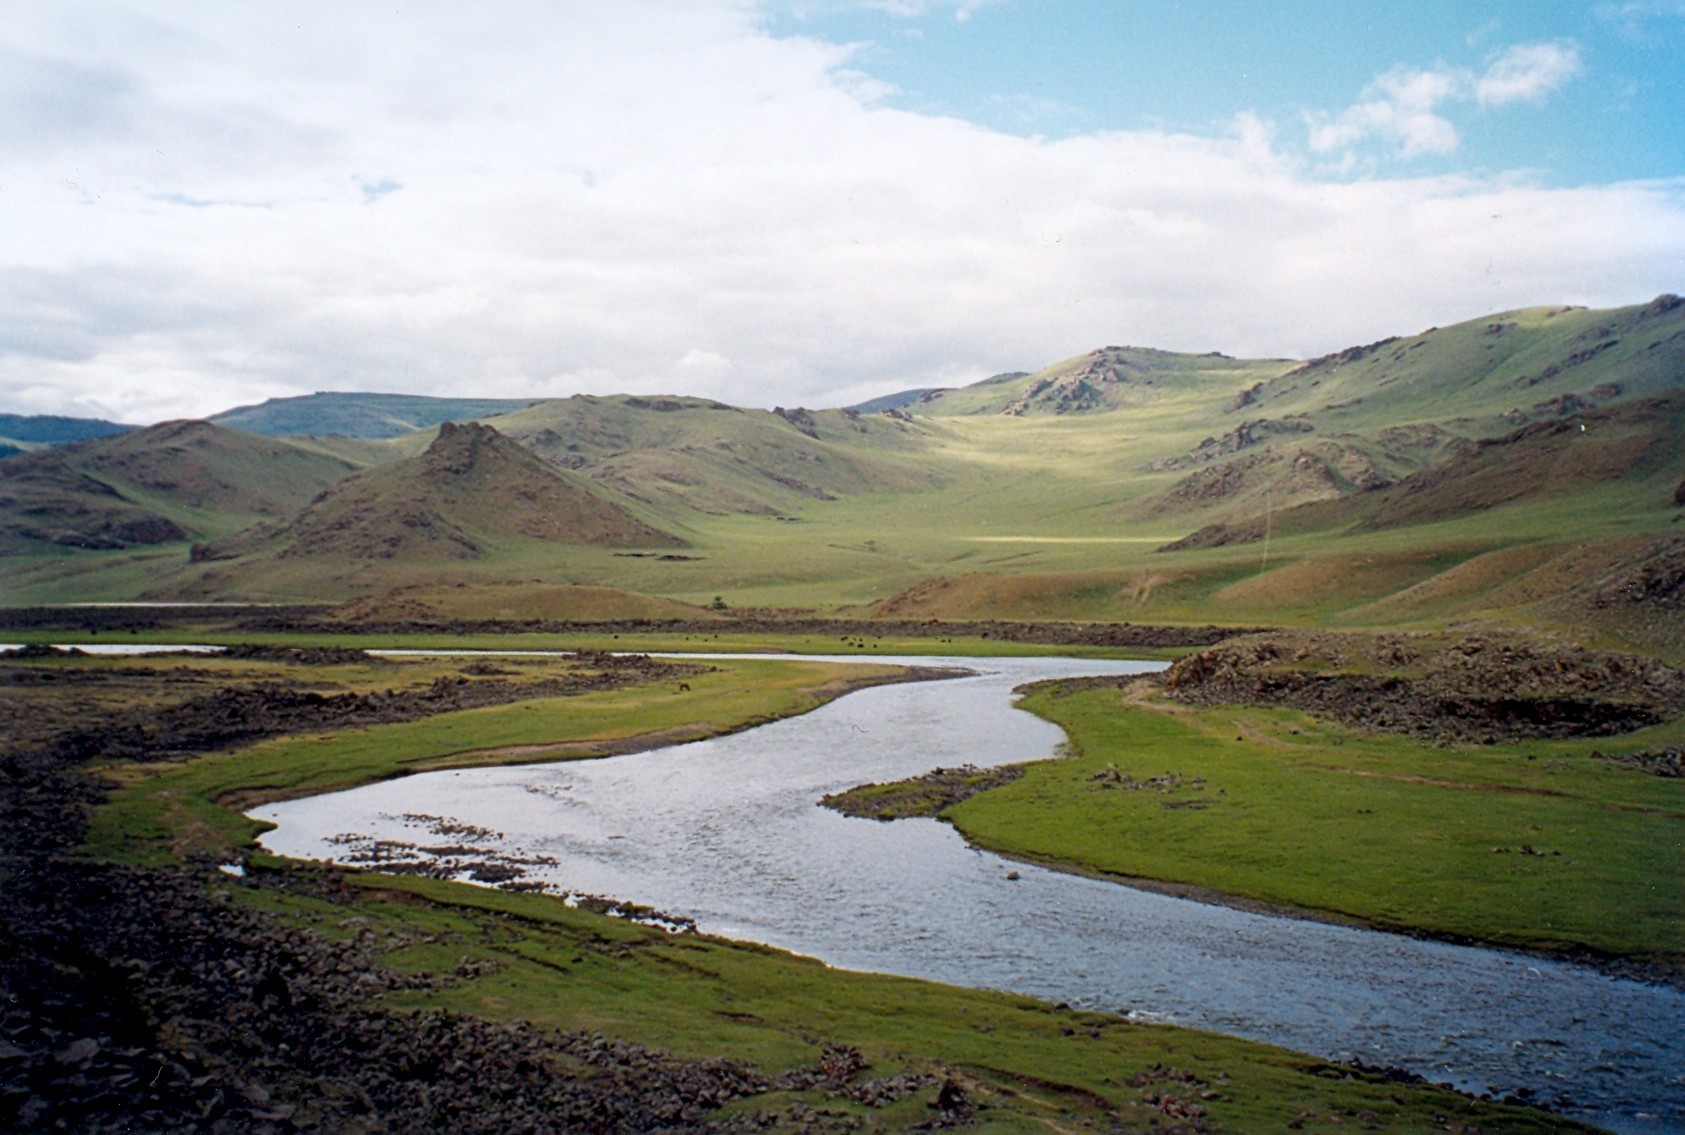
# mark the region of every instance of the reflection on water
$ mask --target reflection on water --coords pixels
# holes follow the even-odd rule
[[[926,819],[885,824],[840,816],[814,804],[827,792],[963,763],[986,765],[1051,756],[1063,734],[1010,704],[1011,687],[1034,678],[1138,671],[1151,665],[1059,659],[921,659],[988,671],[960,680],[881,687],[858,692],[810,714],[711,741],[599,761],[425,774],[326,797],[267,806],[252,814],[281,824],[263,842],[279,854],[330,859],[343,850],[325,841],[344,833],[413,840],[404,815],[436,815],[498,831],[510,852],[555,862],[534,873],[570,891],[616,897],[693,918],[703,931],[776,945],[843,966],[999,989],[1239,1035],[1325,1055],[1398,1065],[1473,1091],[1527,1089],[1543,1102],[1572,1099],[1578,1112],[1627,1131],[1685,1130],[1685,1086],[1680,1082],[1685,995],[1544,960],[1209,906],[1013,863],[968,848],[949,826]]]

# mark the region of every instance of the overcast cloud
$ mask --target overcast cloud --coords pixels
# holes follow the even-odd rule
[[[1108,343],[1297,358],[1527,303],[1627,304],[1679,287],[1685,259],[1685,181],[1544,188],[1523,173],[1481,177],[1330,176],[1369,142],[1446,151],[1458,143],[1444,105],[1544,104],[1586,66],[1571,42],[1502,45],[1481,74],[1442,72],[1407,61],[1310,124],[1272,122],[1243,108],[1204,135],[1120,131],[1044,141],[886,107],[843,46],[764,36],[753,4],[546,2],[418,5],[0,5],[0,410],[94,415],[138,422],[209,413],[272,396],[333,389],[537,398],[584,392],[691,392],[745,405],[839,405],[903,387],[970,382],[1001,370],[1033,368]]]

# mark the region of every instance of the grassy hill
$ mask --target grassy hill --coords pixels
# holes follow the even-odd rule
[[[24,555],[47,547],[110,550],[171,543],[226,534],[263,519],[284,517],[360,467],[349,458],[307,446],[258,437],[197,421],[180,421],[11,457],[0,464],[0,555]]]
[[[1312,415],[1321,428],[1366,431],[1422,423],[1448,423],[1472,433],[1493,434],[1542,416],[1568,413],[1620,399],[1653,395],[1681,387],[1680,358],[1685,349],[1685,300],[1669,294],[1645,305],[1602,311],[1579,308],[1533,308],[1509,312],[1347,350],[1299,366],[1250,391],[1249,409],[1258,416]]]
[[[270,399],[258,405],[239,407],[211,416],[210,422],[270,437],[297,436],[324,437],[335,435],[352,438],[387,439],[434,427],[446,421],[461,422],[516,410],[530,404],[530,400],[481,398],[467,399],[376,393],[320,392],[311,395]]]
[[[141,571],[136,549],[15,557],[0,567],[12,592],[30,600],[149,593],[344,600],[405,585],[523,580],[620,588],[697,604],[808,607],[921,617],[1410,624],[1469,618],[1528,619],[1671,650],[1669,589],[1677,587],[1685,364],[1685,302],[1667,297],[1614,311],[1534,307],[1300,362],[1105,347],[1032,373],[1007,373],[960,390],[910,391],[875,410],[744,409],[697,397],[576,397],[525,405],[487,420],[531,459],[517,482],[562,486],[635,523],[616,538],[551,539],[517,493],[436,485],[415,473],[433,428],[385,441],[322,439],[309,446],[348,465],[385,462],[327,501],[188,560],[180,541],[157,546]],[[199,498],[217,519],[159,512],[188,530],[225,540],[256,514],[240,487]],[[143,449],[159,435],[132,435]]]
[[[999,413],[1015,416],[1045,414],[1093,413],[1149,404],[1168,397],[1181,398],[1193,392],[1214,392],[1227,397],[1239,383],[1272,379],[1295,365],[1291,360],[1237,360],[1217,353],[1194,355],[1137,347],[1109,346],[1049,366],[1032,374],[1006,373],[962,389],[929,391],[915,403],[919,412],[938,415]]]
[[[625,508],[600,498],[575,479],[485,425],[445,423],[425,452],[361,473],[323,492],[291,519],[261,524],[237,535],[194,547],[189,570],[160,593],[203,598],[233,586],[244,594],[269,595],[275,590],[329,594],[353,580],[359,589],[404,582],[433,569],[486,559],[533,544],[574,544],[608,548],[670,549],[685,542],[642,521]]]
[[[574,396],[492,419],[498,429],[549,461],[579,472],[622,499],[675,514],[782,516],[812,504],[865,493],[916,491],[930,487],[938,477],[922,459],[931,456],[925,433],[902,419],[847,410],[743,409],[706,399]]]

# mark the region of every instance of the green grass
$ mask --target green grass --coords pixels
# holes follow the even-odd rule
[[[577,743],[575,748],[555,752],[549,759],[576,759],[616,751],[628,740],[646,736],[667,744],[693,740],[812,709],[842,690],[844,682],[886,681],[898,671],[887,666],[862,675],[857,667],[823,663],[744,660],[719,663],[714,671],[687,678],[688,691],[667,683],[456,712],[406,723],[271,740],[229,753],[206,754],[180,763],[120,765],[106,771],[120,786],[92,819],[86,841],[89,855],[150,864],[178,862],[190,855],[224,856],[251,843],[266,827],[240,812],[261,802],[338,790],[426,769],[547,759],[544,753],[511,754],[498,751],[509,747]]]
[[[330,935],[345,935],[348,915],[365,940],[383,944],[386,964],[441,976],[436,989],[394,996],[388,1005],[420,1011],[436,1008],[595,1032],[695,1058],[722,1057],[751,1064],[772,1075],[816,1063],[826,1045],[852,1045],[863,1053],[872,1078],[913,1073],[960,1081],[980,1109],[975,1131],[1025,1133],[1114,1127],[1145,1131],[1165,1122],[1161,1097],[1199,1107],[1214,1130],[1276,1132],[1297,1118],[1306,1132],[1336,1132],[1353,1125],[1402,1133],[1476,1124],[1485,1132],[1583,1132],[1584,1126],[1532,1111],[1472,1101],[1436,1089],[1383,1083],[1277,1048],[1180,1028],[1132,1023],[1118,1016],[1061,1009],[1024,997],[835,969],[775,950],[696,935],[673,935],[579,911],[545,896],[523,896],[416,878],[361,874],[332,902],[229,884],[229,893]],[[906,1130],[929,1120],[934,1083],[886,1109],[869,1109],[816,1091],[771,1093],[734,1106],[779,1112],[796,1100],[839,1117],[858,1115],[868,1130]],[[465,959],[478,964],[479,977],[453,977]]]
[[[993,850],[1093,871],[1190,885],[1226,895],[1353,917],[1370,923],[1535,950],[1579,950],[1685,965],[1685,784],[1610,767],[1585,755],[1610,740],[1447,749],[1318,723],[1291,711],[1183,708],[1133,702],[1114,688],[1065,693],[1046,685],[1026,698],[1023,706],[1064,727],[1073,756],[1030,766],[1021,780],[974,797],[945,813],[970,839]],[[1678,723],[1620,739],[1621,752],[1679,742],[1685,727]],[[1179,782],[1132,788],[1094,779],[1110,770],[1137,783],[1174,773]]]
[[[1116,1128],[1146,1130],[1168,1123],[1164,1108],[1198,1107],[1217,1131],[1278,1131],[1297,1120],[1304,1131],[1330,1133],[1356,1126],[1404,1132],[1475,1126],[1486,1132],[1572,1132],[1589,1128],[1527,1109],[1474,1101],[1432,1088],[1392,1084],[1281,1049],[1183,1029],[1129,1022],[1118,1016],[1065,1010],[1022,997],[844,971],[764,947],[664,932],[571,908],[556,900],[418,878],[335,871],[350,887],[272,889],[231,880],[219,883],[231,897],[331,937],[360,936],[389,966],[436,975],[432,989],[389,996],[386,1005],[401,1012],[447,1008],[483,1016],[595,1031],[691,1057],[726,1057],[775,1073],[815,1063],[827,1044],[855,1045],[877,1078],[908,1072],[959,1081],[980,1108],[974,1131],[1019,1133]],[[258,832],[234,810],[255,800],[345,787],[423,767],[516,758],[495,747],[573,739],[603,743],[652,730],[718,731],[805,709],[829,695],[842,668],[832,664],[743,659],[689,680],[692,691],[639,688],[445,715],[421,722],[284,739],[168,765],[109,769],[124,784],[94,816],[85,855],[142,863],[167,863],[188,855],[228,855]],[[772,1093],[732,1106],[780,1112],[795,1101],[878,1130],[906,1130],[928,1121],[935,1083],[880,1111],[813,1091]],[[327,872],[254,852],[249,858],[254,883],[274,872]],[[776,1130],[802,1129],[785,1114]]]

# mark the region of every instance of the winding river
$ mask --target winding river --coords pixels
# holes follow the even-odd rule
[[[1011,706],[1013,686],[1039,678],[1139,672],[1156,664],[1066,659],[894,659],[973,668],[974,676],[861,690],[809,714],[718,739],[604,760],[431,773],[257,809],[251,814],[279,825],[262,842],[277,854],[316,859],[343,857],[348,835],[426,843],[417,815],[493,829],[508,854],[552,860],[532,874],[571,892],[609,896],[692,918],[704,932],[778,946],[845,967],[997,989],[1237,1035],[1326,1056],[1400,1066],[1471,1092],[1529,1090],[1537,1100],[1624,1132],[1685,1132],[1685,994],[1542,959],[1229,909],[1010,862],[971,848],[948,826],[930,819],[884,823],[843,817],[815,805],[825,793],[959,764],[990,765],[1050,756],[1063,736],[1057,728]]]

